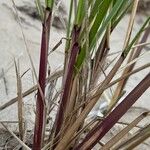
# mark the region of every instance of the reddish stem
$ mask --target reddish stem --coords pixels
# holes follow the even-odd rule
[[[61,129],[63,123],[64,117],[64,115],[68,101],[69,95],[71,89],[71,85],[73,77],[74,71],[74,67],[79,50],[78,38],[80,30],[81,29],[76,26],[74,26],[74,29],[72,35],[72,42],[70,58],[69,60],[68,67],[65,74],[63,88],[64,86],[63,92],[61,98],[60,105],[56,118],[55,127],[56,125],[55,136],[59,137],[58,136],[58,135]],[[57,139],[58,141],[58,138]]]
[[[43,141],[44,132],[45,114],[46,109],[45,108],[45,101],[44,97],[46,81],[47,67],[47,61],[49,42],[49,35],[50,31],[51,17],[52,11],[50,9],[46,9],[45,12],[45,16],[43,24],[42,34],[41,45],[40,63],[39,70],[39,80],[38,80],[40,87],[38,90],[37,96],[36,109],[36,115],[35,122],[34,135],[33,146],[33,150],[41,150],[42,145]]]

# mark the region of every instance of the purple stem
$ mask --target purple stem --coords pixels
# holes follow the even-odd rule
[[[58,135],[61,129],[63,123],[64,117],[64,115],[68,101],[69,97],[69,95],[71,88],[71,84],[74,74],[74,67],[79,50],[79,45],[77,40],[79,35],[80,29],[81,28],[78,28],[75,24],[74,29],[72,35],[72,42],[70,58],[69,60],[68,67],[67,67],[64,79],[63,87],[64,87],[60,102],[60,106],[56,117],[55,128],[56,126],[55,135],[55,136],[59,136]]]
[[[43,141],[44,133],[45,113],[45,101],[44,97],[45,91],[46,80],[47,68],[47,61],[49,41],[50,26],[51,20],[51,14],[52,14],[50,9],[46,9],[45,12],[45,17],[43,25],[42,33],[41,46],[40,62],[39,71],[39,80],[38,80],[40,87],[40,89],[38,89],[36,105],[36,113],[35,124],[34,133],[33,146],[33,150],[41,150],[42,145]]]

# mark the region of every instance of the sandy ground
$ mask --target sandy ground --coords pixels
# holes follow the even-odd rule
[[[31,65],[27,53],[26,48],[21,30],[17,20],[16,13],[10,0],[1,0],[0,3],[0,65],[0,106],[9,101],[17,95],[16,86],[16,79],[14,63],[14,59],[19,60],[20,66],[20,75],[30,68],[30,70],[23,76],[22,81],[23,91],[28,89],[34,85],[33,74]],[[33,60],[34,66],[38,75],[39,53],[40,48],[41,28],[41,24],[39,20],[33,18],[28,14],[23,11],[19,11],[18,8],[18,13],[21,19],[22,28],[27,44],[29,50]],[[113,52],[120,51],[122,47],[128,20],[129,20],[129,16],[125,16],[125,17],[119,25],[117,29],[112,36],[111,43],[111,49]],[[135,116],[141,112],[141,111],[150,110],[150,89],[148,89],[141,97],[134,106],[136,110],[131,109],[123,120],[130,122],[133,118]],[[34,94],[33,94],[24,98],[25,106],[25,119],[27,123],[27,128],[33,128],[34,117],[34,109],[35,101]],[[57,51],[53,53],[49,56],[49,60],[52,72],[58,69],[62,68],[63,58],[63,53],[64,41],[63,44],[59,47]],[[0,112],[0,121],[17,121],[17,110],[16,103],[10,107]],[[63,37],[65,36],[65,31],[53,25],[51,32],[50,50],[52,49],[57,42]],[[137,75],[132,76],[128,83],[126,87],[126,94],[138,84],[141,80],[150,70],[146,69],[141,72]],[[150,61],[150,49],[148,46],[142,53],[146,53],[138,62],[136,66],[140,66],[145,63]],[[35,4],[29,0],[15,0],[16,5],[22,10],[22,7],[26,7],[24,6],[35,8]],[[134,34],[139,28],[141,23],[145,20],[144,16],[138,15],[134,27]],[[97,104],[95,108],[96,114],[99,109],[99,104]],[[64,25],[60,20],[58,24]],[[9,125],[16,129],[17,126]],[[67,11],[66,12],[62,15],[67,16]],[[148,150],[148,146],[143,149]],[[68,6],[67,5],[65,10],[68,10]],[[56,11],[56,15],[60,16],[59,15]],[[148,122],[148,119],[143,122]]]

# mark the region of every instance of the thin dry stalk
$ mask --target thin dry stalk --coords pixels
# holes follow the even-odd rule
[[[129,25],[128,23],[128,28],[126,33],[126,37],[124,43],[123,49],[124,49],[128,46],[130,39],[133,28],[133,26],[135,18],[138,5],[139,1],[140,0],[135,0],[133,4],[132,12],[130,18]]]
[[[129,131],[133,128],[142,120],[146,117],[147,117],[149,112],[146,112],[142,114],[134,120],[127,126],[121,131],[108,141],[101,149],[102,150],[108,150],[109,149],[114,145],[120,140],[124,137],[123,136],[127,134],[128,132],[129,134]]]
[[[134,74],[140,71],[149,67],[150,67],[150,63],[147,64],[142,66],[136,69],[129,73],[124,75],[125,76],[120,77],[117,79],[111,82],[107,85],[103,88],[106,89],[114,85],[120,81],[127,78],[133,74]],[[98,95],[100,95],[98,94],[96,95],[94,95],[93,98]],[[100,91],[101,91],[101,90],[100,89]]]
[[[46,80],[47,83],[52,82],[52,81],[57,79],[61,77],[63,75],[63,71],[61,70],[56,72],[55,72],[49,76]],[[0,111],[1,111],[12,105],[16,102],[17,102],[18,98],[19,97],[16,97],[12,99],[1,106],[0,107]],[[32,87],[23,93],[22,94],[23,97],[25,97],[31,94],[38,89],[38,85],[36,85]]]
[[[77,75],[74,79],[72,86],[72,88],[70,96],[70,100],[66,109],[66,111],[65,118],[66,116],[65,122],[68,122],[69,124],[68,128],[70,128],[70,125],[71,127],[76,117],[75,116],[75,115],[70,116],[69,114],[74,110],[75,103],[76,103],[77,89],[77,83],[78,77]]]
[[[22,85],[20,73],[19,62],[18,63],[18,68],[16,62],[17,61],[14,61],[15,65],[16,74],[17,82],[17,88],[18,102],[18,117],[19,123],[18,121],[19,127],[19,136],[22,141],[24,140],[24,129],[25,131],[24,126],[24,114],[23,109],[24,111],[24,106],[22,92]]]
[[[138,47],[145,46],[146,46],[150,45],[150,42],[142,42],[144,43],[137,44],[132,47],[133,49]]]
[[[138,132],[134,134],[128,139],[122,142],[118,145],[111,150],[116,150],[120,149],[125,150],[129,150],[133,149],[143,142],[148,138],[150,137],[150,124],[148,125],[142,129],[138,131]]]
[[[14,98],[7,102],[1,106],[0,107],[0,111],[1,111],[12,105],[18,101],[18,96]],[[25,97],[31,94],[35,91],[37,90],[37,85],[34,86],[28,90],[23,93],[22,92],[22,97]]]

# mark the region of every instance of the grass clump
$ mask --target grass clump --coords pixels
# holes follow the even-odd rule
[[[44,10],[39,0],[36,1],[42,23],[42,34],[39,73],[36,85],[24,93],[22,94],[20,77],[16,65],[16,70],[18,85],[18,96],[6,104],[0,107],[0,110],[4,109],[14,103],[18,100],[18,106],[20,113],[23,107],[21,104],[22,98],[37,90],[36,115],[33,141],[32,150],[65,150],[69,149],[78,150],[89,150],[98,144],[102,142],[101,140],[107,133],[132,106],[150,86],[150,73],[148,73],[134,89],[130,91],[130,93],[122,99],[125,87],[131,75],[150,67],[150,63],[145,64],[135,69],[136,60],[139,57],[144,46],[148,44],[147,40],[150,32],[150,18],[147,18],[136,34],[132,35],[139,0],[129,1],[131,0],[88,0],[70,1],[70,8],[67,25],[66,37],[61,39],[49,53],[49,44],[51,24],[55,5],[57,5],[54,0],[46,0]],[[149,125],[144,127],[131,137],[130,137],[125,141],[118,144],[118,141],[121,139],[133,129],[138,123],[149,115],[149,112],[145,112],[136,118],[115,136],[106,143],[101,144],[98,149],[117,149],[121,148],[126,149],[130,149],[137,146],[150,136],[149,131]],[[112,34],[122,19],[128,12],[129,9],[131,11],[123,47],[118,56],[109,65],[113,66],[109,72],[107,69],[108,67],[106,63],[111,52],[112,52],[110,39],[112,38]],[[51,60],[51,53],[57,49],[61,44],[63,39],[66,41],[63,70],[51,74],[51,72],[47,78],[48,66],[48,56]],[[110,101],[104,111],[102,119],[97,118],[88,123],[86,121],[88,115],[98,101],[102,101],[102,97],[107,98],[104,94],[108,90],[112,91]],[[49,130],[50,130],[48,137],[45,134],[47,119],[51,112],[57,105],[57,111],[54,122]],[[23,124],[21,116],[19,116],[19,122],[20,140],[23,140]],[[60,77],[62,77],[62,82],[61,91],[55,93],[54,90]],[[124,62],[126,66],[122,69],[123,73],[116,79],[114,78],[120,69]],[[45,90],[49,83],[50,86],[48,91],[50,104],[47,102]],[[22,142],[22,146],[25,147],[25,146]],[[115,88],[113,86],[117,84]]]

